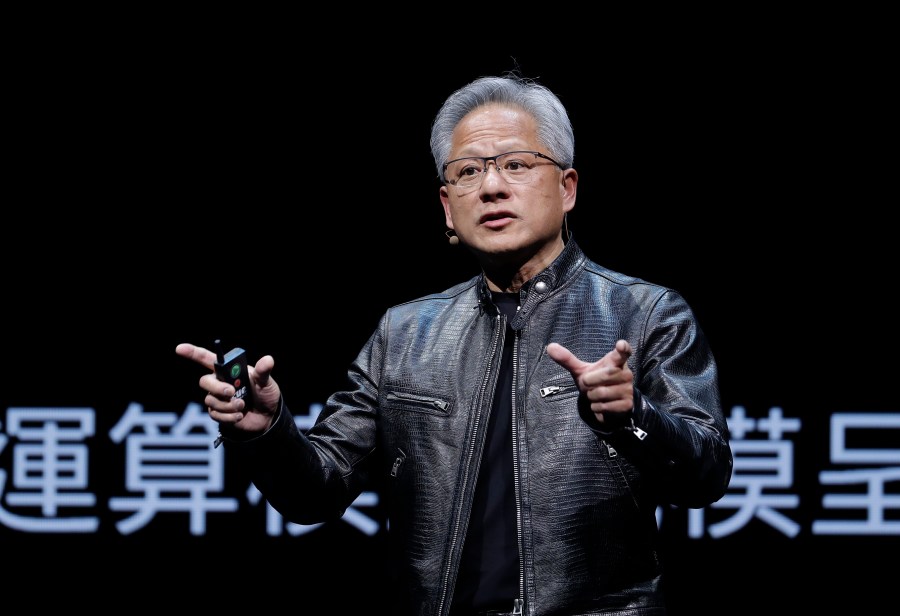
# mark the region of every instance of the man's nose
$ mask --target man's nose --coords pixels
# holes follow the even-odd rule
[[[494,182],[501,181],[505,184],[507,182],[506,178],[497,165],[495,161],[488,161],[485,166],[484,175],[481,186],[483,187],[490,182]],[[492,167],[494,172],[492,177],[491,172]]]

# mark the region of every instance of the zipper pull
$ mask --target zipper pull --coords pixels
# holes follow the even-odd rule
[[[512,613],[514,615],[522,615],[523,611],[524,601],[518,598],[514,600],[514,607]]]
[[[558,386],[549,386],[540,389],[540,393],[541,397],[545,397],[552,394],[558,393],[562,388]]]
[[[648,436],[648,433],[642,429],[636,426],[632,416],[630,428],[637,438],[642,441]]]
[[[405,461],[406,455],[403,450],[398,448],[398,454],[393,463],[392,468],[390,473],[391,477],[398,477],[401,467]]]
[[[397,457],[394,462],[392,468],[391,473],[390,473],[392,477],[397,477],[400,465],[402,464],[402,459],[401,457]]]

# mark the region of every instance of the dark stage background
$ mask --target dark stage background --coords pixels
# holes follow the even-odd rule
[[[149,478],[133,479],[125,411],[169,425],[203,400],[197,382],[203,371],[173,353],[179,341],[208,345],[216,336],[256,357],[272,353],[284,394],[297,412],[326,401],[386,307],[453,284],[476,273],[474,259],[446,242],[436,176],[428,145],[431,119],[447,94],[477,76],[518,68],[557,91],[574,121],[579,189],[569,228],[587,253],[602,265],[679,289],[694,308],[719,360],[723,403],[730,416],[740,407],[758,430],[741,438],[790,454],[745,520],[728,530],[738,508],[706,509],[704,528],[690,537],[687,511],[662,511],[663,540],[673,615],[775,613],[853,605],[866,614],[895,602],[898,470],[896,376],[895,227],[885,214],[896,205],[896,108],[878,39],[722,33],[716,36],[618,39],[564,59],[536,45],[470,54],[390,50],[377,45],[353,51],[349,64],[285,34],[255,34],[252,44],[188,32],[121,30],[101,36],[39,37],[21,44],[3,98],[17,110],[7,119],[6,222],[3,226],[5,346],[0,414],[1,532],[4,601],[33,609],[74,606],[272,609],[287,604],[301,614],[376,611],[385,603],[384,528],[376,493],[354,508],[353,517],[314,528],[288,528],[269,517],[228,457],[200,498],[231,510],[188,510],[158,511],[131,527],[127,499],[142,497]],[[53,417],[66,408],[90,424],[72,450],[60,450],[58,474],[91,499],[47,505],[46,467],[26,466],[51,450],[28,450],[22,417]],[[847,447],[874,453],[850,461],[833,459],[831,420],[871,417],[870,429],[848,438]],[[869,484],[833,485],[820,473],[853,469],[881,477],[882,497]],[[826,492],[866,496],[871,509],[825,507]],[[799,422],[779,437],[764,435],[774,409]],[[881,522],[865,530],[821,531],[820,520]],[[54,520],[89,519],[85,530],[56,529]],[[736,499],[752,490],[745,485],[730,492]],[[167,452],[187,461],[184,446]]]

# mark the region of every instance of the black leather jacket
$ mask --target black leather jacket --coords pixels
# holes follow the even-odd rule
[[[524,615],[605,614],[663,614],[655,510],[662,503],[702,508],[723,496],[731,476],[732,458],[718,392],[716,363],[685,299],[672,290],[608,270],[587,259],[571,238],[560,257],[521,289],[521,307],[511,324],[516,333],[514,356],[513,427],[520,558],[520,589]],[[348,371],[349,387],[330,397],[315,426],[303,435],[283,403],[277,423],[265,434],[248,443],[226,442],[245,456],[254,482],[272,505],[289,520],[305,524],[337,519],[373,479],[383,482],[390,523],[391,563],[399,579],[396,614],[443,616],[448,613],[474,489],[504,336],[505,319],[494,306],[481,274],[453,288],[390,308]],[[608,433],[600,431],[569,373],[544,353],[547,343],[559,342],[584,361],[596,361],[612,349],[619,338],[629,341],[635,350],[629,361],[635,384],[634,424]]]

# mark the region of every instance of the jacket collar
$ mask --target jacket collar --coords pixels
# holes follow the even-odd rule
[[[510,323],[514,330],[522,329],[527,321],[531,313],[538,304],[567,282],[583,267],[586,256],[571,236],[563,250],[557,258],[544,270],[527,281],[520,290],[520,308],[516,316]],[[492,315],[497,315],[499,311],[492,301],[491,293],[483,273],[478,283],[479,304],[483,312]]]

